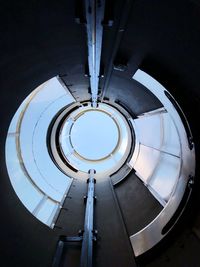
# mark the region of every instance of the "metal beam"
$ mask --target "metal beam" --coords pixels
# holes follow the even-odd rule
[[[89,173],[88,186],[88,191],[86,207],[85,216],[84,228],[82,244],[81,257],[81,262],[80,267],[92,267],[93,247],[93,242],[95,238],[93,225],[94,219],[94,187],[95,181],[94,177],[95,171],[90,169]]]
[[[92,97],[92,104],[95,109],[97,105],[98,91],[99,80],[100,66],[101,54],[102,44],[103,30],[102,23],[104,15],[105,0],[85,0],[86,17],[87,25],[86,23],[87,31],[88,54],[88,62],[90,78],[90,85]]]
[[[61,258],[63,253],[64,243],[62,240],[59,240],[57,246],[55,255],[53,260],[52,267],[58,267],[60,266]]]
[[[86,205],[85,214],[84,229],[83,231],[79,231],[79,236],[62,236],[59,241],[57,247],[53,262],[52,267],[59,267],[61,263],[61,260],[63,252],[64,244],[68,243],[69,242],[81,242],[82,244],[81,255],[80,263],[80,267],[92,267],[93,255],[93,241],[96,240],[96,235],[97,231],[94,231],[93,225],[94,221],[94,198],[95,200],[94,191],[94,185],[96,181],[94,178],[95,170],[89,170],[89,177],[87,181],[88,185],[88,191],[86,199],[87,200]]]
[[[115,58],[119,49],[125,30],[130,13],[131,9],[132,11],[132,6],[134,1],[126,0],[122,1],[121,12],[119,15],[118,13],[119,19],[115,21],[117,22],[115,24],[117,25],[116,28],[115,36],[112,41],[113,42],[112,49],[110,52],[109,62],[105,70],[105,79],[104,84],[102,89],[101,102],[102,102],[105,96],[109,86],[111,77],[114,69],[114,64]]]

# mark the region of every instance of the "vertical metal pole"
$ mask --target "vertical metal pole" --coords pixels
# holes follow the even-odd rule
[[[89,173],[88,186],[88,191],[86,207],[85,216],[84,228],[82,245],[81,256],[81,262],[80,267],[92,267],[93,246],[94,236],[93,222],[94,220],[94,186],[95,182],[94,175],[95,171],[90,169]]]
[[[56,250],[56,254],[55,254],[53,262],[52,267],[59,267],[61,260],[62,255],[64,246],[64,242],[60,240],[59,240]]]
[[[103,30],[102,23],[104,14],[105,0],[85,0],[86,15],[87,25],[87,32],[88,54],[88,61],[90,77],[90,84],[92,96],[92,104],[95,109],[97,105],[98,91],[99,78],[100,68],[101,53],[102,45]]]

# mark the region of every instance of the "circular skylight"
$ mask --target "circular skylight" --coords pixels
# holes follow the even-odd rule
[[[118,143],[119,137],[119,133],[117,125],[112,117],[104,112],[92,110],[88,110],[90,111],[85,112],[78,117],[74,123],[71,129],[70,136],[72,146],[77,153],[82,157],[89,160],[100,160],[107,157],[112,154],[116,147]]]
[[[94,169],[99,177],[105,177],[115,172],[123,165],[129,154],[131,147],[132,140],[131,131],[128,123],[124,116],[115,108],[105,103],[99,103],[98,107],[94,109],[91,107],[91,103],[88,102],[83,105],[78,105],[75,110],[74,107],[65,110],[59,114],[54,123],[52,129],[50,129],[51,135],[51,140],[50,145],[53,157],[56,163],[57,163],[64,173],[70,174],[69,167],[75,169],[81,176],[87,174],[89,169]]]

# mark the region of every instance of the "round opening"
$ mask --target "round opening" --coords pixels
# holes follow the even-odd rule
[[[84,112],[80,115],[75,120],[71,128],[70,134],[70,138],[72,146],[76,153],[83,158],[90,160],[101,160],[111,155],[117,146],[119,139],[119,134],[118,127],[114,120],[111,116],[104,112],[96,110],[91,110]]]
[[[74,177],[74,169],[77,176],[81,176],[87,174],[89,169],[94,169],[99,177],[114,173],[123,165],[127,158],[132,147],[132,138],[131,129],[125,117],[116,108],[104,103],[99,103],[98,107],[94,110],[88,102],[88,106],[79,106],[71,111],[70,107],[60,113],[54,122],[52,129],[51,127],[50,142],[51,152],[55,161],[64,173]]]

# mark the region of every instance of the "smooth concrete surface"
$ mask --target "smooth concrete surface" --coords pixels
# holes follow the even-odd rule
[[[187,229],[186,231],[176,238],[172,244],[159,253],[159,257],[158,258],[153,260],[149,260],[145,263],[141,264],[142,267],[159,267],[161,266],[166,267],[170,266],[171,267],[199,267],[200,257],[199,253],[200,249],[200,241],[195,234],[191,230]]]
[[[147,225],[159,214],[163,207],[161,205],[154,197],[145,186],[141,180],[136,176],[134,172],[131,172],[122,182],[115,186],[115,190],[121,210],[128,231],[129,237],[139,231]]]
[[[109,266],[122,267],[120,266],[132,267],[136,266],[134,256],[128,236],[119,210],[117,206],[118,205],[115,199],[115,193],[113,189],[109,178],[97,181],[95,188],[97,199],[95,207],[95,225],[98,232],[98,242],[96,247],[95,256],[95,267],[105,266]]]
[[[135,115],[140,115],[143,113],[151,111],[162,107],[162,105],[158,99],[146,88],[142,85],[138,83],[138,82],[131,79],[130,80],[119,75],[114,73],[110,81],[109,86],[109,87],[106,92],[105,97],[106,97],[113,101],[120,101],[122,105],[126,108],[126,106],[132,117]]]
[[[60,214],[56,223],[56,227],[59,231],[60,235],[72,237],[73,236],[78,236],[80,230],[83,230],[84,225],[85,213],[85,205],[84,198],[87,194],[87,182],[74,179],[70,189],[67,197],[63,205],[63,209],[61,210]],[[78,267],[80,263],[81,243],[75,243],[69,242],[64,245],[63,255],[62,256],[60,267],[68,265],[71,267]]]

